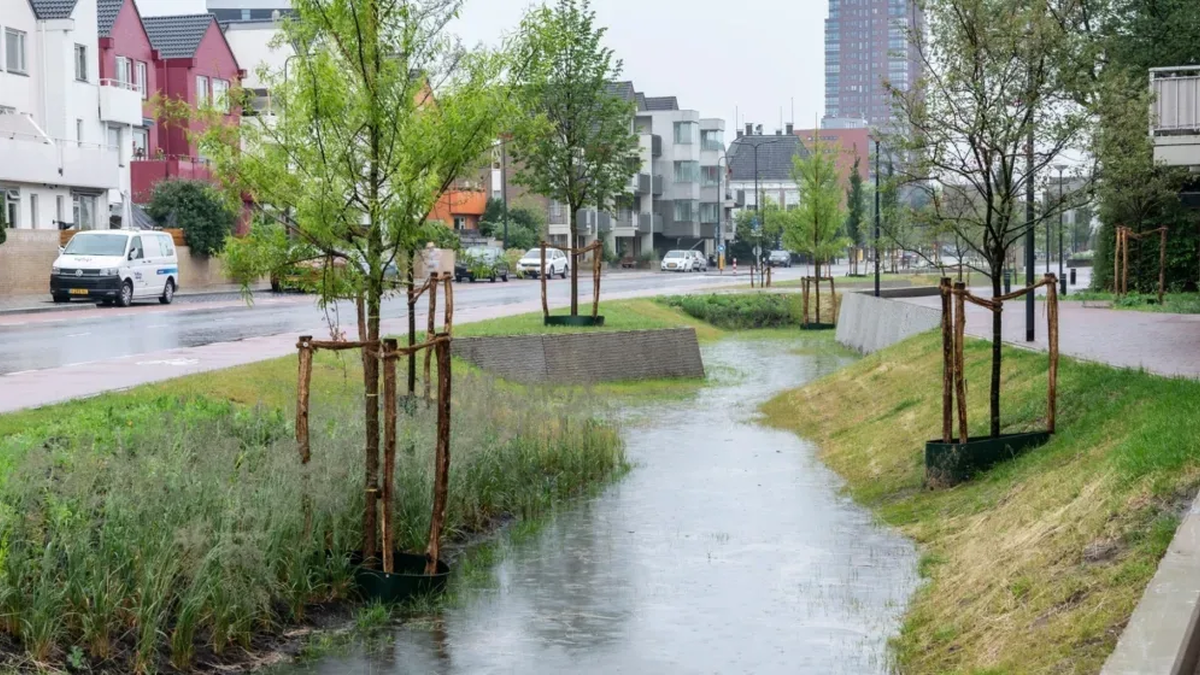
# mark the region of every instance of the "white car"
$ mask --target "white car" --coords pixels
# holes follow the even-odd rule
[[[702,272],[707,269],[707,261],[704,256],[703,253],[697,250],[691,250],[690,252],[694,260],[693,271]]]
[[[545,254],[545,261],[547,278],[552,278],[556,273],[565,279],[570,269],[568,256],[562,251],[556,248],[547,248]],[[523,275],[536,277],[542,274],[541,264],[541,248],[535,248],[527,251],[517,263],[517,271]]]
[[[662,259],[660,266],[661,271],[688,272],[695,270],[695,261],[692,255],[692,251],[682,250],[673,250],[668,252]]]
[[[158,298],[161,304],[170,304],[179,286],[179,272],[177,252],[170,234],[151,230],[97,230],[80,232],[72,237],[53,264],[50,279],[50,292],[55,302],[66,302],[77,298],[127,307],[136,299]]]

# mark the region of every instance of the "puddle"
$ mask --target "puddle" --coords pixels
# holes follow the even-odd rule
[[[869,513],[839,493],[840,480],[814,457],[814,447],[791,434],[760,427],[753,422],[757,406],[776,392],[808,382],[847,363],[843,356],[795,354],[796,342],[730,339],[704,348],[706,367],[740,375],[718,377],[693,400],[660,405],[649,425],[642,409],[626,432],[633,472],[598,497],[563,511],[537,535],[509,549],[486,587],[466,591],[465,600],[433,620],[401,625],[385,647],[289,667],[279,672],[292,674],[661,673],[887,673],[886,639],[897,632],[903,607],[917,582],[915,549],[910,542],[874,523]]]

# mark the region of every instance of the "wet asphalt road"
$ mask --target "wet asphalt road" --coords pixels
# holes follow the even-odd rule
[[[329,335],[328,324],[336,321],[352,338],[355,334],[354,306],[348,302],[327,310],[318,309],[313,298],[296,294],[256,295],[254,305],[249,305],[235,293],[225,297],[206,297],[203,302],[181,300],[168,308],[154,302],[142,303],[126,309],[102,308],[33,315],[15,315],[0,318],[0,375],[31,370],[38,370],[160,351],[293,332],[311,331],[315,335]],[[689,274],[613,274],[602,280],[602,295],[653,289],[669,292],[730,285],[736,281],[728,276]],[[455,309],[537,302],[541,294],[538,282],[529,280],[514,280],[507,283],[456,283]],[[549,298],[552,305],[569,301],[569,281],[556,280],[549,282]],[[384,302],[381,319],[404,318],[407,308],[402,297]],[[591,279],[580,279],[581,300],[590,299]],[[800,268],[780,271],[776,278],[801,277]],[[737,281],[747,280],[744,272]]]

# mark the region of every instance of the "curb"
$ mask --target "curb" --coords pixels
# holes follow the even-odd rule
[[[0,316],[49,313],[54,312],[66,312],[97,308],[96,303],[90,302],[55,303],[50,300],[44,300],[39,304],[8,308],[0,308]],[[202,291],[178,293],[175,298],[193,300],[235,294],[241,294],[239,288],[222,291]],[[254,288],[250,291],[252,295],[272,295],[269,287]]]

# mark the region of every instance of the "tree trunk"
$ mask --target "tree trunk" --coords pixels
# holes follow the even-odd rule
[[[437,352],[438,368],[438,400],[433,503],[427,549],[425,574],[430,575],[437,573],[437,564],[440,554],[440,538],[443,527],[447,502],[450,459],[451,387],[452,380],[451,369],[450,344],[448,340],[438,342],[433,349]]]
[[[393,504],[393,490],[397,434],[397,409],[396,360],[393,355],[383,359],[384,405],[384,425],[383,472],[381,490],[381,519],[383,572],[394,573],[394,526],[392,518]],[[386,350],[393,352],[397,349],[397,340],[388,338],[385,342]]]
[[[368,566],[373,566],[377,553],[377,533],[378,470],[380,437],[379,402],[379,362],[372,347],[367,345],[362,348],[363,356],[365,439],[365,465],[364,488],[365,500],[363,520],[363,556]],[[368,342],[377,339],[379,332],[379,296],[373,283],[366,302],[367,312]]]
[[[1002,311],[992,311],[992,354],[990,392],[990,434],[994,437],[999,436],[1001,427],[1000,414],[1000,397],[1002,354]],[[990,265],[993,297],[998,297],[1002,295],[1001,282],[1002,255],[999,263],[994,262]]]
[[[415,271],[416,253],[415,248],[409,255],[407,275],[408,285],[408,346],[413,347],[416,343],[415,333],[416,329],[416,321],[415,310],[416,306],[415,289]],[[415,351],[410,351],[407,360],[408,365],[407,380],[407,394],[410,399],[415,396],[417,360]]]
[[[576,258],[572,252],[567,254],[570,262],[571,286],[571,316],[578,316],[578,266]],[[579,238],[576,232],[576,210],[578,207],[571,205],[571,210],[568,217],[569,223],[569,248],[573,249],[578,247],[579,242]]]

